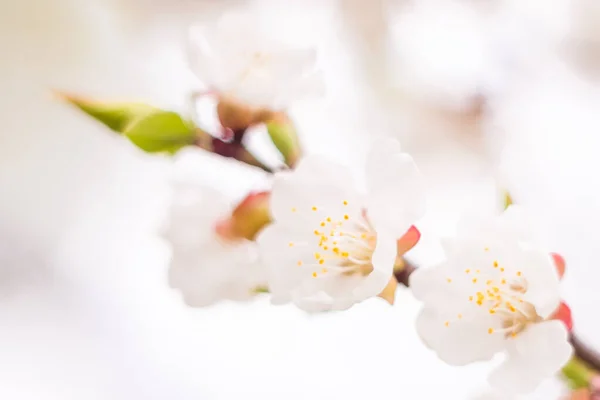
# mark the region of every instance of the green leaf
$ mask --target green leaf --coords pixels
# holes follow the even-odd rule
[[[273,143],[283,157],[285,162],[289,167],[293,167],[300,157],[301,151],[299,142],[296,131],[290,120],[286,118],[283,121],[279,120],[270,121],[266,123],[268,133]]]
[[[79,96],[61,93],[57,93],[63,100],[75,106],[85,113],[106,126],[110,129],[118,133],[122,133],[127,127],[133,121],[158,110],[158,109],[149,105],[141,103],[109,102],[101,102],[84,98]]]
[[[171,154],[188,145],[194,144],[197,138],[195,125],[183,119],[177,113],[166,111],[158,110],[136,119],[127,126],[123,133],[126,136],[137,146],[148,153],[166,152]]]

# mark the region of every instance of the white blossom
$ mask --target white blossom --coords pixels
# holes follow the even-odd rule
[[[275,110],[279,110],[289,106],[291,102],[313,95],[320,95],[324,89],[320,72],[316,68],[317,52],[315,47],[301,47],[279,41],[275,35],[267,30],[268,19],[251,12],[232,12],[223,15],[216,23],[190,28],[191,61],[193,68],[199,79],[221,95],[228,96],[251,105]]]
[[[572,351],[567,339],[567,329],[561,321],[548,319],[560,304],[558,274],[549,253],[534,246],[522,210],[512,205],[501,216],[474,221],[466,221],[460,226],[456,239],[446,244],[447,260],[437,267],[419,270],[412,275],[410,284],[415,296],[425,304],[417,320],[417,330],[423,341],[445,362],[452,365],[462,365],[490,359],[497,353],[504,352],[507,359],[489,376],[490,384],[508,395],[531,392],[545,379],[558,371],[569,359]]]
[[[225,299],[240,301],[249,300],[266,282],[266,271],[259,262],[256,244],[245,239],[229,240],[217,234],[218,223],[226,218],[231,210],[227,200],[220,194],[204,186],[189,182],[174,182],[174,194],[168,223],[163,235],[172,247],[172,255],[169,271],[169,286],[180,290],[186,303],[194,307],[203,307]]]
[[[310,156],[302,160],[295,171],[276,174],[271,197],[271,211],[274,222],[262,232],[258,239],[262,256],[270,270],[269,285],[274,303],[293,302],[299,307],[307,311],[342,310],[370,297],[378,295],[390,280],[398,253],[397,242],[423,213],[425,204],[420,176],[411,157],[400,151],[399,143],[389,138],[375,143],[366,163],[367,195],[359,193],[349,169],[319,156]]]

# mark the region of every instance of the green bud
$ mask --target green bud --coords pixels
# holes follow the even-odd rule
[[[273,143],[283,157],[285,162],[289,167],[293,167],[297,162],[301,155],[301,150],[297,134],[295,128],[289,118],[285,117],[283,118],[277,118],[266,122],[268,133]]]

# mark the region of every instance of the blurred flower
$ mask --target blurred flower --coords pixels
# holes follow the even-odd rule
[[[368,194],[364,196],[357,191],[349,170],[322,157],[312,156],[301,160],[296,171],[276,174],[271,197],[271,211],[274,222],[258,236],[262,256],[270,269],[269,285],[274,303],[293,302],[299,307],[307,311],[341,310],[382,292],[390,280],[400,250],[407,249],[406,241],[415,242],[418,237],[411,225],[424,214],[425,202],[419,173],[411,157],[401,152],[398,142],[386,139],[376,142],[367,160],[366,169]],[[396,242],[407,234],[408,240]]]
[[[214,24],[193,27],[190,32],[192,65],[199,78],[221,96],[234,99],[255,107],[262,107],[272,110],[279,110],[285,108],[294,100],[322,92],[322,78],[316,70],[316,48],[294,48],[281,42],[266,32],[264,24],[268,20],[262,20],[254,13],[234,12],[225,14]]]
[[[228,220],[231,210],[223,196],[204,186],[185,182],[175,182],[174,187],[174,196],[168,224],[163,235],[172,247],[172,257],[169,270],[169,282],[171,287],[181,290],[185,302],[190,306],[197,307],[207,306],[224,299],[239,301],[247,300],[264,288],[266,281],[266,271],[259,262],[257,249],[255,243],[241,237],[219,235],[217,228],[223,225],[222,220]]]
[[[447,245],[448,260],[436,268],[418,270],[411,278],[411,287],[415,296],[425,304],[417,320],[417,330],[426,345],[435,351],[442,360],[452,365],[462,365],[489,359],[498,352],[505,352],[508,358],[490,375],[490,384],[508,394],[531,392],[544,379],[558,371],[569,360],[572,350],[567,340],[567,329],[562,322],[550,318],[559,305],[559,278],[552,260],[548,253],[531,246],[527,223],[519,208],[511,206],[502,215],[488,220],[468,221],[459,226],[458,238]]]

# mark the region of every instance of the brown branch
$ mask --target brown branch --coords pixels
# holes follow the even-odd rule
[[[577,357],[591,368],[599,372],[600,372],[600,352],[594,349],[590,346],[584,343],[572,331],[568,339],[573,347],[575,355]],[[405,259],[405,266],[403,269],[394,272],[396,278],[399,283],[407,287],[411,286],[409,280],[411,274],[418,268],[416,265]]]

